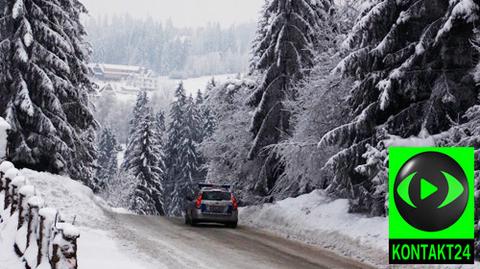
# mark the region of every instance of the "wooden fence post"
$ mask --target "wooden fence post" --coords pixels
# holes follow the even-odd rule
[[[29,204],[28,202],[30,198],[34,196],[35,192],[35,190],[34,186],[30,185],[26,185],[19,189],[19,196],[18,208],[19,212],[18,229],[19,229],[24,225],[26,220],[28,220],[29,208]]]
[[[17,211],[19,204],[20,199],[19,196],[19,189],[25,185],[26,181],[25,177],[21,176],[17,176],[11,181],[10,185],[11,185],[10,189],[11,205],[10,211],[10,215],[12,215]]]
[[[0,164],[0,193],[5,190],[5,186],[3,180],[3,176],[4,178],[5,174],[9,169],[14,168],[14,166],[11,162],[5,161]]]
[[[5,207],[5,198],[7,189],[6,188],[6,179],[5,175],[8,170],[12,168],[14,168],[14,166],[11,162],[5,161],[0,164],[0,194],[2,194],[0,204],[0,223],[3,223],[5,218],[7,217],[4,211]]]
[[[80,234],[78,229],[72,225],[68,223],[59,223],[55,226],[58,228],[53,241],[52,262],[52,269],[78,269],[77,252],[77,239],[79,238]]]
[[[28,199],[34,195],[34,187],[30,185],[25,185],[18,190],[18,216],[17,233],[17,237],[15,241],[14,248],[15,252],[19,257],[23,256],[26,250],[27,245],[26,247],[28,228],[28,224],[24,222],[28,219]]]
[[[38,243],[37,239],[39,236],[39,222],[40,224],[39,210],[44,206],[44,202],[42,198],[38,196],[32,196],[28,201],[28,215],[27,234],[26,249],[24,254],[23,259],[25,263],[26,269],[30,269],[35,268],[38,262],[37,258],[38,254]]]
[[[48,268],[48,266],[51,266],[49,253],[50,241],[52,238],[52,234],[55,223],[58,216],[58,211],[53,208],[43,208],[39,210],[40,222],[38,240],[37,266],[41,268],[43,267]]]
[[[4,176],[5,184],[5,191],[4,206],[4,210],[7,210],[8,208],[11,204],[11,181],[17,176],[18,176],[19,171],[15,168],[11,168],[6,172]]]

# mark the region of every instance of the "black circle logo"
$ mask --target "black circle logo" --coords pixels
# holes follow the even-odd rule
[[[407,223],[416,228],[421,230],[430,232],[443,230],[453,225],[462,215],[466,207],[468,200],[468,182],[465,173],[460,165],[453,159],[449,156],[438,152],[425,152],[416,155],[403,164],[395,179],[394,190],[394,198],[395,204],[400,214]]]

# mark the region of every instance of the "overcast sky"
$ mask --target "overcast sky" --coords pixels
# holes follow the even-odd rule
[[[79,0],[84,3],[89,10],[91,16],[95,17],[106,14],[112,15],[129,13],[135,17],[145,17],[150,16],[161,21],[165,21],[170,17],[176,26],[202,26],[209,22],[220,22],[223,26],[227,27],[234,23],[251,22],[256,22],[262,5],[265,0]]]

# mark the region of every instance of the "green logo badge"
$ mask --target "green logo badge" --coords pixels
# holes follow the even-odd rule
[[[390,264],[473,264],[474,214],[474,148],[409,148],[391,147],[389,151],[389,256]]]

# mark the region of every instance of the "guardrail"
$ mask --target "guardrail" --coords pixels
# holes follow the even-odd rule
[[[45,202],[36,192],[35,187],[29,184],[27,179],[21,175],[21,172],[15,168],[13,164],[5,161],[0,164],[0,232],[8,245],[10,242],[12,249],[26,269],[78,269],[77,254],[77,240],[80,235],[78,229],[71,224],[63,222],[60,217],[58,210],[53,208],[45,207]]]

